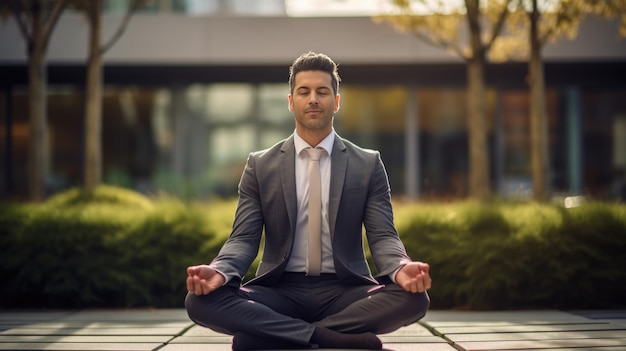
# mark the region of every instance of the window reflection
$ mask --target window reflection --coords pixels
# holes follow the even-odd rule
[[[215,124],[225,123],[227,124],[240,122],[244,120],[252,118],[252,112],[255,95],[255,87],[249,84],[213,84],[203,89],[205,93],[202,97],[204,104],[203,108],[209,122]]]
[[[294,121],[287,102],[288,87],[286,83],[215,83],[173,87],[106,86],[103,97],[102,144],[103,181],[148,193],[163,191],[191,199],[205,199],[215,196],[234,197],[248,153],[269,147],[294,132]],[[416,88],[410,99],[405,85],[346,85],[341,88],[341,108],[334,122],[339,134],[364,147],[379,150],[387,168],[393,196],[402,197],[410,180],[418,185],[420,198],[463,198],[467,193],[467,175],[469,166],[465,91],[460,88]],[[585,193],[601,198],[624,199],[626,195],[626,155],[624,146],[626,95],[624,91],[591,91],[581,93],[576,112],[564,107],[573,98],[565,92],[550,89],[547,95],[550,159],[553,170],[551,181],[556,193],[569,192],[573,176],[580,178]],[[528,92],[523,90],[490,90],[487,95],[490,158],[493,177],[501,196],[531,189]],[[84,133],[83,90],[74,86],[50,86],[48,98],[48,130],[49,176],[47,186],[50,194],[82,183]],[[11,93],[12,116],[10,126],[6,114],[7,100],[2,100],[0,137],[2,177],[0,182],[3,192],[23,197],[27,194],[27,160],[30,131],[28,116],[28,93],[26,87],[14,87]],[[417,172],[407,172],[407,155],[415,155]],[[572,167],[572,145],[580,145],[580,160]],[[577,122],[583,127],[576,137],[570,136]],[[407,131],[408,120],[414,122],[415,131]],[[11,133],[11,148],[6,148],[9,129]],[[407,150],[408,145],[414,145],[417,150]],[[578,122],[573,114],[580,115]]]
[[[286,14],[284,0],[265,0],[261,1],[257,0],[154,0],[146,2],[138,11],[146,13],[180,13],[195,16],[222,15],[255,16],[274,16]],[[103,7],[105,12],[115,14],[121,14],[126,12],[131,0],[103,0]]]

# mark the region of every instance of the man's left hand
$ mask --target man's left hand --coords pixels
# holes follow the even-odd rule
[[[397,273],[395,277],[396,283],[402,287],[405,290],[412,293],[420,293],[425,291],[431,287],[431,279],[429,275],[429,266],[427,263],[419,262],[411,262],[402,267]]]

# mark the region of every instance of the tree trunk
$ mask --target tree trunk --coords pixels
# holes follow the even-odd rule
[[[539,13],[537,6],[537,1],[533,0],[533,9],[530,15],[530,33],[529,37],[530,43],[529,73],[530,95],[530,124],[531,158],[531,168],[533,187],[533,197],[535,201],[543,202],[549,199],[550,195],[549,178],[550,180],[550,171],[548,153],[548,129],[545,92],[545,86],[542,57],[541,56],[541,44],[538,31]]]
[[[28,171],[29,197],[31,201],[38,202],[43,200],[46,195],[46,189],[45,184],[47,176],[48,161],[47,152],[47,119],[46,114],[47,110],[46,91],[45,43],[44,34],[44,15],[39,3],[35,4],[32,9],[32,41],[28,44],[29,56],[28,66],[29,80],[29,103],[30,137]]]
[[[469,194],[472,199],[485,200],[490,195],[489,184],[489,166],[487,141],[487,127],[485,111],[484,61],[477,57],[473,57],[468,63],[468,93],[467,98],[468,118],[470,171],[469,178]]]
[[[469,195],[471,199],[486,200],[490,196],[489,179],[489,163],[487,143],[487,130],[485,100],[485,83],[484,79],[485,53],[481,38],[480,15],[480,0],[466,0],[468,27],[471,50],[467,65],[468,92],[467,96],[469,143]]]
[[[101,0],[93,0],[88,3],[86,11],[89,21],[90,29],[88,62],[87,67],[87,79],[85,113],[85,135],[84,184],[87,189],[92,189],[101,182],[102,170],[102,152],[101,148],[102,138],[102,70],[100,49],[101,25]]]

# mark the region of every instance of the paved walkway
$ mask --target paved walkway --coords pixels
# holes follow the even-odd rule
[[[401,329],[393,333],[381,336],[385,350],[404,351],[426,350],[431,351],[527,350],[578,351],[586,350],[603,351],[626,350],[626,311],[581,311],[577,312],[543,311],[502,311],[484,312],[430,311],[425,319],[419,323]],[[194,351],[229,351],[231,338],[195,325],[189,321],[183,309],[166,310],[105,310],[42,312],[14,312],[0,311],[0,350],[89,350]]]

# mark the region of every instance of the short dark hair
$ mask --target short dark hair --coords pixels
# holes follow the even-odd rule
[[[315,53],[310,51],[310,52],[303,54],[295,60],[289,69],[289,81],[290,91],[293,95],[293,91],[295,82],[295,77],[298,72],[307,71],[323,71],[329,73],[331,76],[334,94],[337,95],[339,88],[339,84],[341,80],[338,74],[337,65],[330,57],[322,53]]]

